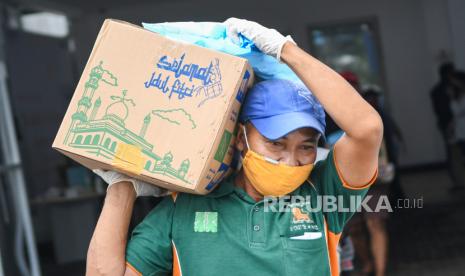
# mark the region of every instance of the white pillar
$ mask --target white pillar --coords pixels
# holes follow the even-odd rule
[[[0,140],[4,157],[4,162],[7,169],[8,183],[11,187],[13,196],[14,206],[18,215],[18,219],[22,225],[23,233],[16,233],[19,235],[24,235],[26,242],[26,246],[29,259],[29,269],[25,266],[26,262],[21,259],[17,261],[24,264],[21,268],[23,275],[27,270],[31,276],[39,276],[41,275],[31,217],[23,173],[21,165],[21,160],[18,146],[16,138],[16,131],[14,126],[10,102],[6,84],[6,66],[1,55],[0,58]],[[4,44],[4,39],[1,24],[0,27],[0,51]],[[16,250],[20,250],[18,247]]]

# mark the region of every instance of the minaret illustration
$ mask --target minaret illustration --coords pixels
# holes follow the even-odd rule
[[[151,120],[150,113],[144,118],[144,122],[139,134],[140,137],[144,138],[149,124],[150,124]]]

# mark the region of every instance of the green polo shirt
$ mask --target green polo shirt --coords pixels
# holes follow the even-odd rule
[[[373,183],[375,178],[362,188],[354,189],[347,185],[339,176],[338,170],[334,162],[334,152],[330,151],[327,159],[316,164],[309,179],[288,197],[277,200],[264,200],[256,202],[242,189],[234,185],[234,176],[227,178],[211,193],[204,196],[181,193],[174,197],[165,197],[135,229],[127,246],[126,254],[127,266],[142,275],[255,275],[338,275],[338,262],[336,249],[339,237],[344,225],[351,216],[353,210],[338,211],[330,208],[318,208],[318,199],[321,203],[320,207],[325,205],[321,195],[339,196],[344,208],[360,200],[350,201],[349,197],[353,195],[359,199],[366,194],[368,186]]]

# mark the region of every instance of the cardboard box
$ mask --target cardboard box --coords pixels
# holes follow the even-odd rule
[[[132,24],[114,20],[105,20],[52,147],[87,167],[93,169],[115,170],[171,190],[202,194],[206,194],[231,171],[230,166],[233,153],[235,129],[241,103],[247,88],[253,81],[253,72],[245,59],[196,46],[171,40]]]

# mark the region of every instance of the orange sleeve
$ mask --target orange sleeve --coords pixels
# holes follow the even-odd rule
[[[142,276],[142,273],[141,273],[128,262],[126,262],[126,267],[136,274],[136,275],[141,276]]]
[[[373,176],[369,182],[361,186],[359,186],[355,187],[349,184],[344,178],[342,174],[336,161],[336,147],[334,147],[333,150],[333,162],[335,166],[337,173],[344,187],[348,189],[355,190],[362,190],[367,188],[374,184],[378,176],[378,170],[377,168]]]

